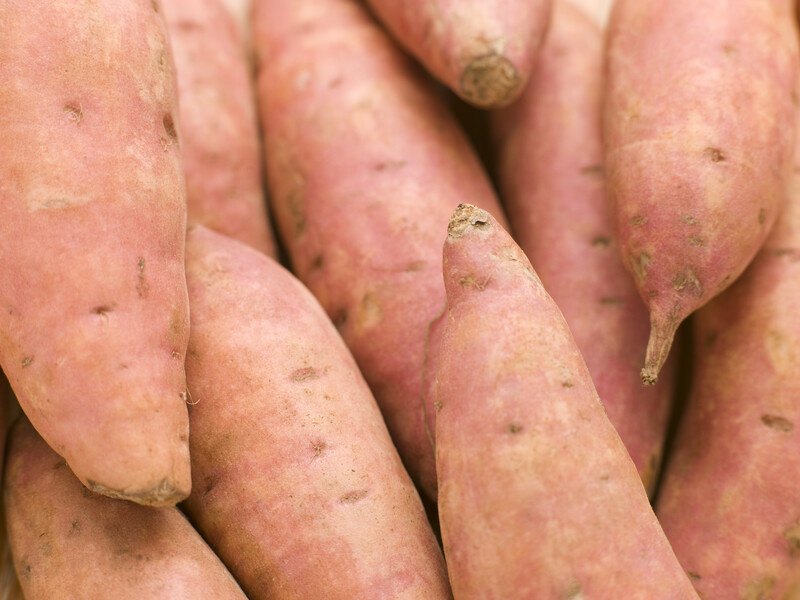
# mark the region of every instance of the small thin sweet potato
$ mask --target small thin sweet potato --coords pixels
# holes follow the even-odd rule
[[[585,364],[556,305],[547,294],[522,251],[487,212],[462,204],[451,219],[444,248],[444,275],[448,305],[437,375],[436,459],[439,478],[439,510],[445,554],[455,598],[512,600],[582,598],[647,600],[697,598],[657,522],[632,461],[605,414]]]
[[[390,598],[394,600],[435,600],[451,598],[442,557],[417,493],[396,452],[371,393],[340,336],[314,297],[279,264],[243,245],[200,227],[190,230],[187,248],[187,269],[193,323],[186,369],[191,393],[192,470],[196,485],[186,504],[188,514],[252,599],[274,600]]]
[[[196,600],[200,598],[244,600],[245,596],[230,574],[178,509],[144,507],[125,501],[108,498],[84,489],[63,460],[50,449],[23,416],[15,425],[10,437],[4,488],[6,518],[15,566],[26,600],[62,598],[133,600]]]

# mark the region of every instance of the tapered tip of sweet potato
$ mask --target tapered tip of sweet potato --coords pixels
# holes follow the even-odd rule
[[[655,317],[651,317],[651,331],[646,353],[644,368],[641,371],[641,378],[644,384],[649,386],[657,384],[658,376],[669,354],[679,322],[673,319],[660,319]]]
[[[460,238],[472,228],[483,230],[490,226],[491,217],[488,212],[470,204],[459,204],[450,219],[448,226],[448,236],[453,239]]]
[[[462,73],[460,83],[461,96],[467,101],[481,108],[499,108],[512,102],[521,92],[522,80],[513,63],[504,56],[492,52],[477,57],[471,60]]]
[[[93,492],[105,496],[116,499],[127,500],[141,505],[155,507],[170,507],[187,498],[191,489],[180,489],[167,479],[163,479],[158,485],[150,489],[127,491],[113,489],[93,481],[89,480],[86,483],[86,487]]]

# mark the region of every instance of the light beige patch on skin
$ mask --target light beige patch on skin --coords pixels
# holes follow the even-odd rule
[[[769,330],[765,333],[764,340],[764,345],[771,365],[778,374],[784,375],[788,375],[796,371],[798,364],[798,359],[797,350],[791,340],[782,332],[775,330]]]

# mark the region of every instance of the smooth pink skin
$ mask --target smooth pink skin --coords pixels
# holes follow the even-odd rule
[[[429,350],[427,342],[430,324],[444,312],[440,249],[450,212],[461,201],[470,200],[502,218],[500,208],[481,165],[433,86],[419,73],[357,3],[350,0],[259,0],[255,5],[255,39],[259,60],[259,99],[265,135],[267,169],[277,223],[296,273],[316,296],[338,327],[375,394],[406,467],[429,495],[435,499],[436,477],[432,442],[433,412],[422,379]]]
[[[172,64],[163,20],[150,0],[77,0],[73,2],[6,0],[0,6],[4,33],[0,41],[0,80],[10,83],[0,88],[0,343],[0,362],[32,423],[54,450],[63,456],[84,484],[104,493],[148,504],[173,504],[190,493],[188,418],[185,402],[184,354],[188,340],[188,310],[184,271],[185,197],[177,137],[177,109]]]
[[[62,598],[139,600],[143,598],[171,600],[207,598],[244,600],[245,596],[230,574],[177,508],[153,508],[104,497],[84,489],[60,457],[54,453],[38,435],[26,419],[22,417],[12,430],[4,485],[6,517],[15,565],[25,598],[29,600]]]
[[[235,242],[198,227],[189,232],[187,266],[193,321],[187,368],[193,403],[191,409],[193,476],[198,483],[186,504],[187,512],[251,598],[275,600],[319,598],[349,600],[360,598],[437,600],[450,598],[443,560],[418,495],[393,446],[375,402],[350,353],[317,301],[297,280],[275,262]]]
[[[612,211],[605,185],[601,131],[603,41],[600,29],[569,2],[562,0],[555,2],[552,22],[529,85],[519,101],[494,115],[493,128],[496,139],[499,181],[514,237],[529,258],[550,296],[556,301],[585,360],[610,420],[625,444],[648,490],[655,484],[673,387],[672,369],[655,388],[643,388],[638,374],[649,334],[648,313],[617,252]]]
[[[427,70],[466,101],[483,108],[496,108],[512,102],[524,89],[549,20],[551,0],[367,0],[374,11],[400,43],[425,66]]]
[[[188,219],[190,224],[201,224],[245,243],[270,256],[277,254],[269,224],[262,186],[261,153],[256,117],[255,94],[241,33],[221,0],[161,0],[175,60],[180,101],[181,145],[187,191]]]
[[[609,23],[605,117],[606,168],[614,201],[622,256],[650,310],[653,332],[643,379],[651,382],[668,352],[675,329],[682,320],[736,280],[763,243],[784,200],[791,161],[794,132],[793,92],[797,71],[797,34],[794,22],[794,3],[788,0],[720,2],[713,0],[618,0]]]
[[[569,598],[616,599],[697,598],[656,520],[634,466],[603,410],[587,369],[560,312],[545,291],[521,249],[485,211],[462,205],[453,216],[444,248],[444,278],[449,302],[437,377],[436,455],[439,478],[439,512],[450,579],[456,599],[560,599]]]
[[[692,392],[660,494],[657,512],[676,553],[703,598],[797,598],[800,591],[794,587],[800,576],[798,556],[800,549],[800,462],[797,451],[800,443],[800,317],[796,308],[800,290],[800,148],[798,144],[789,201],[761,252],[739,281],[703,309],[695,317],[695,372]]]

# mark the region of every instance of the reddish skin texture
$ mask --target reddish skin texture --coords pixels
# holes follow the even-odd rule
[[[333,325],[312,295],[277,263],[235,242],[198,227],[188,237],[187,268],[193,319],[187,369],[194,404],[191,408],[193,475],[198,484],[186,504],[188,513],[252,599],[279,600],[321,598],[349,600],[357,598],[434,600],[451,598],[443,561],[418,495],[395,450],[369,388]]]
[[[696,589],[705,598],[799,598],[800,590],[793,587],[800,577],[800,462],[797,451],[800,444],[800,316],[796,308],[800,290],[800,151],[798,147],[790,199],[763,249],[739,281],[698,313],[694,325],[696,367],[692,393],[659,498],[658,515],[681,563],[691,576]]]
[[[531,80],[521,100],[496,115],[492,123],[497,143],[500,186],[515,238],[532,263],[549,294],[558,304],[582,353],[609,418],[625,444],[648,490],[652,490],[658,471],[673,385],[672,369],[656,387],[644,389],[638,375],[649,333],[649,320],[646,309],[617,252],[611,208],[605,187],[601,134],[602,38],[599,28],[568,2],[560,1],[555,4],[552,22]]]
[[[12,429],[4,487],[7,524],[16,568],[25,598],[29,600],[58,598],[105,599],[109,598],[138,600],[144,598],[171,600],[205,598],[245,600],[244,594],[220,561],[177,509],[141,507],[129,502],[107,498],[84,489],[60,457],[54,453],[37,434],[26,419],[22,417]]]
[[[439,479],[439,510],[446,558],[455,599],[615,599],[696,598],[653,514],[635,468],[603,410],[583,360],[556,305],[547,294],[522,251],[486,212],[462,204],[452,218],[444,248],[444,274],[448,305],[437,378],[436,454]]]
[[[653,383],[669,351],[676,327],[690,314],[735,281],[765,241],[784,199],[791,164],[793,137],[793,93],[797,70],[797,41],[793,2],[753,0],[720,3],[714,0],[618,0],[609,24],[605,120],[606,165],[611,194],[616,203],[616,216],[622,257],[650,311],[652,331],[642,376],[645,383]]]
[[[401,44],[425,66],[427,70],[466,101],[483,108],[496,108],[512,102],[524,89],[549,20],[551,0],[367,0],[375,12]]]
[[[188,338],[188,310],[184,271],[185,197],[177,137],[177,109],[172,64],[162,18],[149,0],[77,0],[73,2],[10,0],[0,3],[0,21],[6,25],[0,44],[0,80],[15,83],[0,88],[0,334],[0,362],[33,425],[88,487],[145,504],[171,505],[189,494],[188,416],[185,404],[184,354]]]
[[[255,5],[256,46],[260,58],[259,101],[264,125],[268,176],[278,226],[298,277],[309,287],[338,326],[375,395],[406,466],[425,492],[435,499],[436,478],[432,441],[433,411],[422,379],[426,360],[432,352],[426,343],[430,324],[445,310],[440,251],[444,228],[455,205],[467,198],[498,216],[502,213],[483,169],[437,92],[356,3],[349,0],[259,0]]]
[[[201,224],[245,243],[270,256],[276,256],[276,249],[269,226],[262,187],[261,162],[253,86],[240,32],[225,6],[218,0],[161,0],[175,60],[179,93],[183,160],[187,191],[188,219],[190,223]]]

